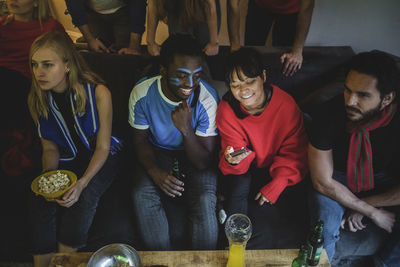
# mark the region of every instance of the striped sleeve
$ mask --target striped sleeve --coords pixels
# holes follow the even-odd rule
[[[205,137],[210,136],[214,136],[218,135],[216,123],[216,113],[219,99],[217,93],[209,84],[202,82],[201,87],[199,98],[201,105],[200,115],[200,119],[196,128],[196,135]]]
[[[132,89],[129,100],[129,116],[128,121],[131,126],[136,129],[144,130],[149,128],[149,123],[146,116],[145,103],[147,93],[151,84],[148,79],[138,84]]]

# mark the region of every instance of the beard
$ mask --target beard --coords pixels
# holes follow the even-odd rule
[[[356,124],[363,124],[370,121],[371,120],[376,117],[381,113],[381,107],[382,101],[380,101],[380,102],[376,107],[371,109],[364,112],[362,112],[359,110],[355,108],[350,106],[346,106],[346,109],[350,110],[357,113],[361,115],[361,117],[357,119],[351,121]]]

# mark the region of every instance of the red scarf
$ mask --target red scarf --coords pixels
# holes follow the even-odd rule
[[[365,124],[356,126],[354,126],[350,121],[347,126],[347,130],[351,135],[347,163],[347,183],[352,192],[358,193],[357,192],[370,190],[374,188],[374,179],[372,158],[372,150],[369,136],[369,132],[375,129],[388,125],[392,119],[397,109],[397,104],[392,104],[387,107],[381,112],[380,116]]]

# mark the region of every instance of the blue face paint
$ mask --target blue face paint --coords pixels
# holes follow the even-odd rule
[[[171,77],[170,76],[168,80],[170,84],[175,86],[179,86],[181,83],[179,78]]]
[[[185,68],[178,68],[175,70],[188,74],[188,76],[184,78],[170,77],[169,78],[169,83],[172,85],[179,86],[183,81],[184,83],[184,79],[187,79],[189,83],[189,86],[192,87],[194,86],[194,75],[198,73],[202,70],[202,67],[199,67],[199,68],[195,70],[192,72],[189,70]]]

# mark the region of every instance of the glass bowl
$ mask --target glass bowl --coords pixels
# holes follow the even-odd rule
[[[136,250],[132,247],[126,244],[118,243],[113,243],[115,244],[110,244],[103,247],[96,251],[91,257],[88,262],[87,267],[142,267],[139,255]]]

